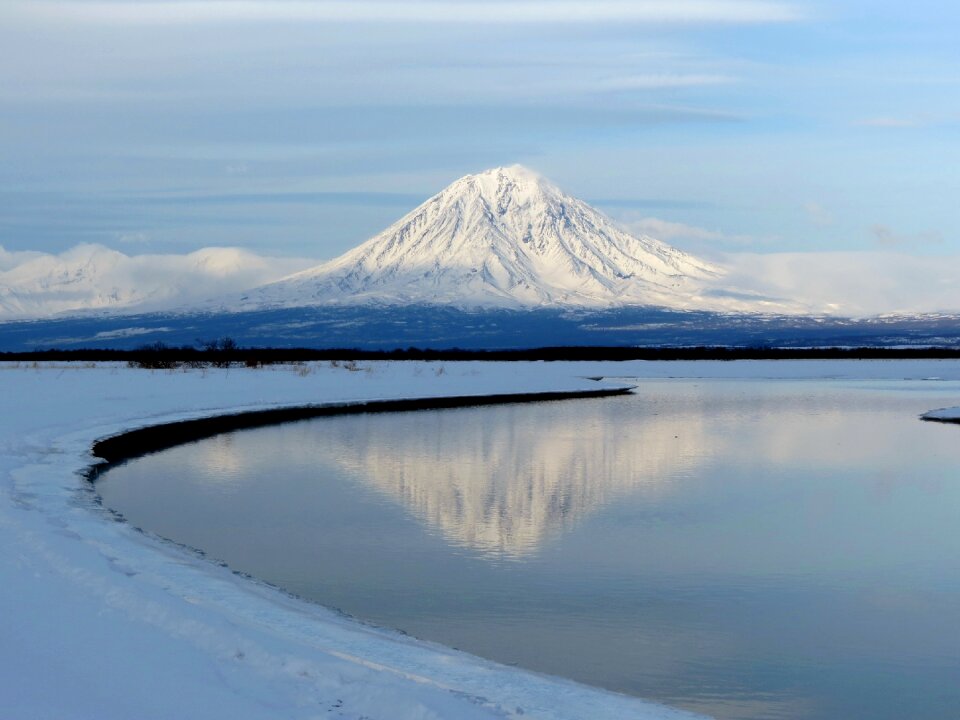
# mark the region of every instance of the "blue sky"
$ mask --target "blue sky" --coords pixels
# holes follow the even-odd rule
[[[580,2],[574,0],[394,1],[222,0],[191,2],[4,0],[0,8],[0,242],[7,250],[62,251],[81,242],[99,242],[127,253],[181,253],[212,245],[241,246],[262,254],[327,259],[362,241],[462,174],[522,162],[631,227],[703,255],[731,252],[891,251],[920,255],[959,255],[960,176],[960,7],[947,2],[669,0]]]

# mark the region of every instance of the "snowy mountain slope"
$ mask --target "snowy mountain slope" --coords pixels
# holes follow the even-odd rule
[[[333,260],[245,294],[240,301],[241,309],[329,304],[445,304],[463,308],[568,306],[575,307],[608,307],[624,305],[649,305],[679,308],[759,309],[759,303],[732,297],[720,297],[707,292],[723,274],[722,270],[647,236],[633,237],[596,209],[566,194],[539,175],[519,166],[494,169],[461,178],[367,242]]]
[[[236,248],[205,248],[186,255],[151,255],[129,256],[100,245],[88,244],[78,246],[58,255],[42,253],[11,253],[0,248],[0,319],[42,317],[61,313],[102,310],[155,310],[198,301],[220,294],[234,292],[275,279],[306,263],[297,260],[267,258]]]

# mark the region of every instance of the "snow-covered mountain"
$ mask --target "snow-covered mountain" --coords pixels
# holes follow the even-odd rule
[[[148,255],[130,256],[94,243],[78,246],[58,255],[34,252],[9,252],[0,247],[0,320],[45,317],[61,313],[92,311],[158,310],[195,303],[220,294],[232,293],[273,280],[305,265],[301,260],[267,258],[236,248],[206,248],[184,255]]]
[[[747,300],[713,296],[707,291],[724,274],[721,269],[649,237],[629,235],[598,210],[571,196],[528,169],[512,165],[462,177],[368,241],[340,257],[245,294],[240,301],[242,309],[330,304],[440,304],[464,308],[568,306],[600,308],[622,305],[648,305],[682,308],[758,309]]]
[[[514,166],[462,177],[368,241],[336,259],[314,266],[310,260],[266,257],[235,248],[207,248],[185,255],[127,255],[99,245],[81,245],[58,255],[35,252],[9,252],[0,247],[0,321],[86,313],[173,311],[237,312],[317,306],[433,306],[463,309],[533,309],[649,307],[774,315],[824,315],[861,317],[881,313],[916,314],[957,310],[957,280],[960,257],[920,257],[886,252],[737,254],[727,256],[722,265],[711,264],[645,235],[631,235],[608,217],[525,168]]]

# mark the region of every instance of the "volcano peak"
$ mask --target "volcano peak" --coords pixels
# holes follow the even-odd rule
[[[700,281],[719,275],[719,269],[650,237],[630,235],[602,213],[562,191],[539,174],[518,164],[463,176],[373,238],[336,259],[249,293],[247,298],[259,305],[330,304],[443,304],[461,307],[608,307],[620,305],[697,306]]]

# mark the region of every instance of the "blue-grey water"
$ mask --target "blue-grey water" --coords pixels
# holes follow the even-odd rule
[[[907,381],[642,380],[635,395],[620,398],[324,419],[227,434],[142,457],[111,470],[96,483],[104,503],[139,527],[203,550],[235,568],[357,617],[509,663],[727,718],[920,719],[960,718],[960,426],[920,422],[917,415],[931,408],[960,403],[960,383]]]

